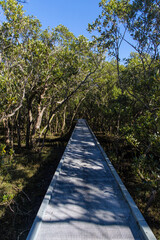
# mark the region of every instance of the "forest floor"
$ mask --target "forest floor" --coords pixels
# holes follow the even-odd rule
[[[56,139],[48,139],[45,144],[43,150],[40,155],[34,151],[30,151],[23,149],[19,153],[15,153],[13,164],[9,167],[8,167],[6,172],[1,172],[0,179],[0,240],[24,240],[27,236],[44,196],[56,169],[65,149],[67,143],[69,139],[70,138]]]
[[[22,151],[15,154],[15,159],[10,167],[7,168],[7,171],[1,172],[0,179],[0,240],[24,240],[27,236],[47,189],[64,151],[70,136],[69,135],[64,138],[58,139],[48,139],[46,142],[41,155],[33,151],[28,151],[22,148]],[[159,216],[160,210],[160,194],[156,196],[155,200],[146,213],[144,215],[144,210],[150,195],[151,190],[141,179],[136,176],[132,170],[132,153],[131,149],[123,144],[119,144],[119,157],[118,161],[115,152],[115,146],[118,142],[113,138],[105,136],[100,133],[95,134],[118,172],[122,180],[138,206],[145,218],[158,240],[160,240],[160,220]]]
[[[107,155],[114,166],[119,175],[127,189],[137,205],[148,224],[152,230],[157,239],[158,240],[160,240],[160,191],[157,193],[155,198],[151,205],[148,209],[149,210],[145,211],[146,206],[150,198],[151,194],[153,190],[152,186],[150,185],[142,179],[140,177],[138,174],[135,174],[133,160],[134,162],[134,152],[131,146],[127,145],[123,139],[117,139],[113,137],[109,136],[106,136],[100,133],[96,133],[96,135],[101,145],[107,154]]]

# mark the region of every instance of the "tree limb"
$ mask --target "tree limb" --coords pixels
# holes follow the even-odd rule
[[[41,152],[44,146],[44,144],[48,130],[49,130],[50,122],[51,118],[53,119],[54,114],[61,108],[63,104],[67,102],[78,90],[87,80],[89,76],[96,72],[97,68],[97,66],[94,71],[87,74],[87,75],[83,81],[81,83],[62,101],[61,102],[53,111],[51,111],[49,119],[47,124],[46,131],[43,138],[43,141],[40,151]]]

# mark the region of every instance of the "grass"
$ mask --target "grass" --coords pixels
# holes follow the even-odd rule
[[[3,171],[1,171],[0,182],[1,183],[0,192],[0,239],[9,240],[26,239],[26,238],[39,208],[47,189],[63,153],[68,139],[64,140],[50,140],[46,143],[40,156],[37,152],[23,150],[21,153],[15,154],[12,164],[8,166],[3,167]]]
[[[48,139],[45,144],[43,151],[40,155],[33,151],[27,151],[24,149],[19,153],[17,153],[12,161],[12,164],[7,166],[1,173],[0,180],[0,239],[5,240],[22,240],[26,238],[45,194],[49,184],[60,160],[70,136],[65,139]],[[128,190],[138,206],[158,240],[160,240],[160,221],[159,217],[160,207],[160,193],[157,194],[155,200],[146,213],[144,213],[145,207],[150,196],[151,188],[136,175],[135,175],[132,163],[133,161],[133,152],[131,146],[125,146],[124,143],[119,141],[119,145],[117,149],[117,139],[105,136],[100,133],[97,136],[101,144],[115,167]]]
[[[109,158],[114,166],[123,182],[140,210],[147,222],[150,227],[158,240],[160,240],[160,191],[157,191],[156,197],[146,212],[145,208],[151,195],[153,189],[152,185],[149,184],[142,179],[140,177],[138,174],[135,174],[135,170],[133,167],[134,152],[131,146],[125,144],[123,140],[119,138],[119,142],[118,140],[112,137],[106,136],[100,133],[96,134],[96,135],[101,145],[107,154]],[[117,144],[118,141],[118,146]]]

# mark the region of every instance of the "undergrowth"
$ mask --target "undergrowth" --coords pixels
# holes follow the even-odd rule
[[[100,133],[96,134],[99,141],[119,175],[138,207],[158,240],[160,240],[160,220],[159,216],[160,210],[160,183],[159,178],[157,178],[158,172],[155,176],[155,172],[159,163],[155,158],[154,160],[152,155],[147,157],[136,152],[134,148],[123,139],[116,139],[115,137],[107,136]]]
[[[15,152],[11,163],[5,160],[1,169],[0,174],[0,239],[5,240],[18,240],[26,239],[27,236],[44,196],[55,171],[63,153],[68,139],[66,140],[62,139],[58,141],[53,139],[52,141],[51,139],[47,142],[46,140],[45,146],[40,154],[34,151],[23,149],[17,153]]]

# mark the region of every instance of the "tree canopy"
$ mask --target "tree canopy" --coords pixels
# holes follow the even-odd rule
[[[0,127],[5,137],[0,146],[0,162],[3,163],[4,156],[10,152],[14,155],[14,147],[16,143],[20,149],[23,144],[28,149],[37,147],[42,137],[45,139],[48,133],[63,135],[71,129],[74,119],[84,117],[95,131],[100,131],[108,135],[114,136],[118,139],[123,139],[131,145],[135,154],[134,163],[135,170],[155,187],[158,187],[160,175],[159,161],[160,149],[160,43],[160,3],[156,0],[103,0],[98,4],[102,11],[94,23],[88,25],[88,30],[93,34],[93,42],[82,36],[76,37],[65,26],[60,25],[52,29],[42,30],[39,20],[31,16],[26,15],[21,4],[15,0],[2,0],[0,3],[5,19],[0,25]],[[120,49],[123,41],[133,47],[133,51],[123,65],[121,62]],[[106,52],[113,57],[112,61],[107,61]],[[131,43],[127,38],[127,33],[132,39]],[[98,36],[93,33],[97,32]]]

